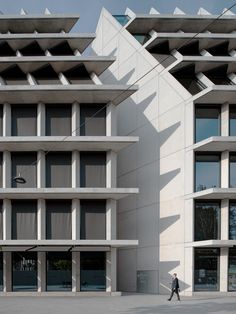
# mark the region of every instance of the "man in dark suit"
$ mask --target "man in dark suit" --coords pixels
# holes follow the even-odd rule
[[[176,293],[178,300],[179,301],[180,301],[179,290],[179,284],[178,280],[177,275],[175,272],[172,277],[171,290],[171,294],[168,300],[168,301],[172,301],[171,300],[173,296],[175,292]]]

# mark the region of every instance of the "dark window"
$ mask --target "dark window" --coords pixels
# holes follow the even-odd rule
[[[127,15],[113,15],[113,16],[123,27],[130,19],[131,18]]]
[[[229,120],[230,118],[229,125],[230,123],[229,127],[230,131],[229,129],[229,135],[232,136],[236,136],[236,110],[235,105],[231,105],[229,108]]]
[[[63,73],[68,80],[71,84],[94,84],[87,70],[83,64],[72,68],[64,72]]]
[[[221,108],[218,106],[207,106],[203,105],[205,106],[196,106],[195,111],[195,142],[198,142],[209,137],[214,136],[219,136],[220,134],[220,118]]]
[[[84,104],[85,105],[80,105],[80,135],[83,136],[105,136],[106,134],[106,106],[104,109],[104,104],[100,105],[96,105]]]
[[[46,107],[46,135],[49,136],[70,136],[71,134],[71,105],[69,104],[53,104],[51,105],[47,104]]]
[[[234,85],[234,83],[228,78],[227,73],[228,66],[227,65],[223,65],[223,66],[218,67],[203,73],[216,85]]]
[[[229,173],[230,187],[235,188],[236,186],[236,154],[230,154],[229,161],[230,161],[229,170],[230,170]]]
[[[228,274],[228,290],[231,291],[236,291],[236,249],[234,248],[229,248],[229,257]]]
[[[2,206],[3,204],[1,199],[0,204],[0,240],[3,240],[3,217]],[[0,289],[1,291],[1,287]]]
[[[152,37],[148,34],[141,34],[135,33],[137,34],[132,34],[137,41],[142,45],[143,45]]]
[[[220,155],[214,154],[196,154],[195,159],[195,191],[199,191],[204,190],[209,188],[220,187]]]
[[[3,254],[4,253],[0,252],[0,291],[3,291]]]
[[[58,201],[52,200],[47,200],[46,205],[47,214],[46,217],[46,238],[49,239],[71,239],[72,237],[71,208],[71,201],[69,200],[62,200]]]
[[[36,291],[37,289],[37,253],[35,252],[13,252],[12,255],[12,290],[15,291]]]
[[[3,136],[3,107],[4,106],[0,105],[0,136]]]
[[[71,291],[72,287],[72,259],[71,252],[47,252],[47,283],[46,290],[49,291]]]
[[[46,155],[46,187],[70,187],[72,186],[71,165],[71,152],[51,152]]]
[[[2,161],[3,157],[2,159],[2,153],[0,153],[0,189],[3,185],[3,178],[2,167],[3,159]]]
[[[194,228],[195,232],[194,241],[210,240],[215,239],[220,239],[220,203],[218,202],[209,202],[203,201],[205,202],[196,202],[195,205],[195,219]]]
[[[236,240],[236,204],[235,202],[231,202],[230,204],[229,211],[229,239],[232,240]]]
[[[20,53],[24,56],[45,56],[45,52],[43,50],[36,41],[33,42],[25,46],[24,48],[20,49]]]
[[[10,46],[7,42],[1,42],[0,45],[0,55],[1,57],[16,56],[16,53]]]
[[[153,57],[155,57],[162,66],[166,67],[173,63],[176,59],[175,57],[170,54],[169,42],[168,40],[158,44],[150,43],[146,49],[151,53]]]
[[[230,56],[229,51],[228,53],[229,42],[227,41],[216,45],[212,47],[207,49],[208,52],[214,56]]]
[[[29,84],[27,80],[26,75],[17,65],[13,65],[1,72],[0,75],[5,81],[6,85],[27,85]]]
[[[11,115],[12,119],[11,128],[11,132],[12,136],[36,136],[37,134],[37,105],[12,105],[11,108]]]
[[[34,153],[28,152],[15,152],[11,154],[12,164],[12,178],[13,178],[20,175],[24,178],[26,182],[24,184],[18,183],[13,180],[12,181],[12,187],[16,187],[25,188],[31,187],[32,188],[37,186],[37,180],[36,182],[37,175],[36,171],[37,161],[37,154],[33,152]]]
[[[49,52],[53,55],[59,56],[74,55],[73,51],[69,45],[67,41],[64,41],[60,43],[49,49]]]
[[[106,153],[104,152],[82,152],[84,153],[80,153],[80,186],[83,187],[105,187],[106,185]]]
[[[102,200],[81,200],[81,230],[80,228],[81,234],[81,239],[106,239],[106,201]]]
[[[18,200],[16,201],[12,201],[12,239],[18,239],[16,240],[23,239],[21,240],[30,239],[37,239],[37,201],[33,200]]]
[[[56,72],[54,70],[51,65],[47,64],[49,65],[44,65],[44,66],[36,70],[31,73],[36,80],[38,84],[42,85],[49,84],[61,84],[61,83]]]
[[[105,252],[81,252],[80,255],[80,290],[83,291],[102,291],[106,290],[106,271]]]
[[[199,41],[195,41],[193,42],[192,42],[186,45],[184,44],[181,48],[180,47],[178,51],[183,55],[188,56],[196,56],[200,55],[199,48]]]

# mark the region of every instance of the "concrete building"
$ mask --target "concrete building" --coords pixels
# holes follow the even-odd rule
[[[140,193],[118,201],[118,238],[123,239],[139,239],[138,248],[120,248],[118,255],[118,288],[122,291],[132,291],[161,293],[169,293],[170,273],[178,272],[182,294],[189,295],[196,293],[235,293],[236,289],[236,114],[235,104],[236,84],[236,15],[228,10],[219,18],[200,8],[196,15],[188,15],[176,7],[174,14],[161,14],[152,7],[150,14],[136,14],[127,8],[125,15],[113,16],[103,8],[97,27],[97,36],[92,46],[96,54],[115,57],[116,61],[104,72],[99,76],[104,85],[108,82],[139,85],[139,90],[118,107],[118,133],[123,136],[139,136],[139,143],[126,148],[118,156],[118,184],[122,186],[139,186]]]
[[[25,292],[39,293],[54,291],[65,293],[89,292],[93,291],[110,294],[117,291],[116,282],[116,253],[118,247],[136,246],[139,242],[135,239],[118,239],[116,233],[116,208],[117,200],[138,193],[137,187],[117,186],[116,164],[119,151],[138,141],[138,137],[128,136],[118,136],[116,125],[116,107],[124,100],[136,91],[138,87],[124,84],[103,84],[98,77],[114,62],[115,57],[87,56],[82,54],[86,48],[95,39],[95,34],[70,33],[71,29],[78,20],[78,15],[51,14],[47,9],[44,14],[32,15],[22,10],[20,15],[0,15],[0,141],[1,179],[0,196],[2,209],[0,216],[0,288],[4,293]]]

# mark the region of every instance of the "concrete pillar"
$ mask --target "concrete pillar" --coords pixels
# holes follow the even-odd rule
[[[116,112],[116,108],[114,104],[110,102],[106,108],[106,135],[109,136],[116,136],[117,134],[117,129]]]
[[[107,252],[106,253],[106,291],[109,292],[113,292],[117,291],[117,249],[115,248],[111,248],[111,251]]]
[[[3,168],[2,172],[3,172],[2,180],[3,180],[2,184],[3,188],[10,188],[12,184],[11,166],[11,153],[8,151],[4,151],[3,154]]]
[[[221,187],[224,188],[228,188],[229,186],[229,151],[223,151],[221,155]]]
[[[185,195],[190,194],[194,192],[194,188],[195,184],[194,179],[194,151],[192,150],[188,151],[186,151],[185,156],[185,167],[184,171],[186,175],[185,176]]]
[[[227,248],[220,248],[220,264],[219,262],[220,268],[220,291],[223,292],[227,292],[228,288],[228,257],[229,249]]]
[[[11,108],[10,104],[6,103],[4,103],[3,108],[3,136],[11,136]]]
[[[45,128],[46,130],[45,126],[46,122],[45,124],[46,119],[45,108],[45,104],[41,103],[39,103],[37,109],[37,135],[40,136],[45,136],[46,132],[45,134]]]
[[[115,152],[111,151],[109,151],[108,153],[107,151],[106,172],[106,187],[109,188],[115,188],[117,185],[117,155]]]
[[[191,296],[194,290],[194,248],[190,247],[186,247],[184,250],[185,254],[184,255],[184,279],[185,287],[184,294],[187,295]]]
[[[229,105],[228,103],[224,103],[221,108],[221,136],[229,136]]]
[[[106,203],[106,240],[113,240],[117,238],[117,223],[116,219],[117,215],[116,200],[108,199]]]
[[[3,255],[3,290],[4,292],[8,292],[12,291],[12,253],[10,252],[4,252]]]
[[[184,200],[184,226],[185,224],[184,233],[184,239],[185,243],[193,242],[194,240],[194,199]]]
[[[90,74],[90,77],[95,84],[98,85],[102,85],[102,83],[98,76],[93,72]]]
[[[3,202],[3,240],[10,240],[11,238],[11,201],[8,199],[4,199]]]
[[[80,107],[78,103],[76,102],[74,102],[72,106],[72,122],[71,124],[72,128],[71,133],[72,131],[72,136],[79,136],[80,134]]]
[[[40,199],[38,200],[37,217],[37,230],[38,234],[37,238],[38,240],[42,240],[46,239],[46,203],[44,199]]]
[[[80,155],[78,151],[73,151],[72,154],[72,188],[75,188],[80,186]]]
[[[229,200],[227,199],[223,199],[221,202],[221,236],[220,240],[228,240],[229,234]]]
[[[46,170],[45,165],[45,152],[41,150],[37,152],[37,187],[40,188],[44,188],[46,185],[46,181],[45,174]]]
[[[46,252],[38,252],[38,261],[37,259],[38,265],[38,292],[41,292],[46,291]]]
[[[58,75],[59,77],[59,79],[63,85],[69,85],[70,84],[66,77],[65,76],[61,71]]]
[[[72,252],[72,292],[79,292],[80,290],[80,252]]]
[[[79,240],[80,238],[80,200],[76,199],[73,199],[72,202],[72,240]]]

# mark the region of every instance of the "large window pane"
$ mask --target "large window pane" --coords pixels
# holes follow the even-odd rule
[[[1,199],[0,202],[0,240],[3,240],[3,219],[2,206],[3,204]]]
[[[72,185],[71,168],[71,153],[69,152],[51,152],[46,155],[46,187],[71,187]]]
[[[16,252],[12,253],[12,290],[15,291],[33,291],[37,290],[37,253],[35,252]]]
[[[231,188],[235,188],[236,186],[236,154],[230,154],[230,168],[229,166],[230,170],[229,176],[230,178],[230,186]]]
[[[236,240],[236,202],[232,202],[230,203],[229,214],[229,239],[232,240]]]
[[[4,253],[0,252],[0,291],[3,291],[3,254]]]
[[[104,108],[105,104],[97,105],[86,104],[84,105],[80,105],[80,135],[83,136],[105,136],[106,134],[106,107]]]
[[[196,202],[195,207],[195,233],[194,240],[197,241],[215,239],[220,239],[220,203],[218,202]]]
[[[70,252],[47,252],[47,291],[71,291],[72,287],[72,257]]]
[[[207,249],[203,248],[205,249],[195,249],[195,264],[194,275],[195,273],[194,280],[194,290],[197,291],[214,291],[219,290],[219,249]]]
[[[12,105],[11,110],[12,123],[11,124],[11,132],[12,136],[36,136],[37,134],[37,105]]]
[[[209,188],[218,187],[220,186],[220,156],[218,155],[213,155],[197,154],[195,157],[195,191],[199,191],[204,190]]]
[[[69,104],[47,104],[46,107],[46,135],[49,136],[70,136],[71,134],[71,105]]]
[[[213,106],[209,107],[197,106],[195,110],[195,142],[197,142],[212,136],[215,136],[220,135],[220,107]]]
[[[0,136],[4,135],[3,134],[3,107],[4,106],[0,105]]]
[[[233,106],[230,106],[229,113],[229,120],[230,118],[229,125],[230,123],[229,131],[229,135],[232,136],[236,136],[236,110],[235,105],[231,105]]]
[[[81,268],[80,273],[80,290],[83,291],[101,291],[106,289],[106,271],[105,256],[105,252],[81,252],[80,255]]]
[[[229,259],[228,282],[228,290],[231,291],[236,291],[236,249],[234,248],[230,248],[229,251]]]

